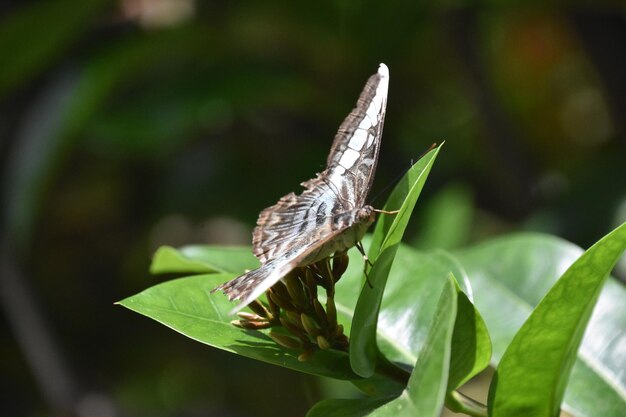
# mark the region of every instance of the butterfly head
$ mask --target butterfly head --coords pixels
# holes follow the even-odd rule
[[[376,214],[375,209],[371,206],[367,205],[357,210],[356,215],[356,219],[358,223],[363,223],[370,224],[374,222],[376,217]]]

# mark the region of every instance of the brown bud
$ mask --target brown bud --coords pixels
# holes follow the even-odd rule
[[[289,299],[289,294],[285,285],[283,281],[277,281],[271,288],[272,291],[285,299]]]
[[[312,355],[313,355],[314,351],[313,349],[307,349],[298,356],[298,361],[303,362],[305,362],[309,360]]]
[[[304,330],[284,318],[281,317],[280,320],[281,325],[290,333],[295,336],[296,336],[302,340],[303,342],[308,340],[308,338]]]
[[[305,331],[314,339],[319,335],[319,330],[314,320],[306,314],[302,313],[300,316],[301,323]]]
[[[316,339],[318,345],[322,350],[326,350],[331,348],[331,346],[327,339],[323,336],[322,335],[318,335]]]
[[[315,266],[317,270],[323,279],[328,282],[333,282],[333,277],[331,268],[329,260],[329,258],[325,258],[315,263]]]
[[[278,320],[280,316],[280,307],[272,300],[271,295],[271,289],[266,291],[266,297],[268,301],[268,307],[270,312],[270,316],[269,318],[271,322],[278,322]]]
[[[313,273],[310,268],[306,268],[305,270],[304,268],[304,281],[306,284],[309,291],[310,300],[316,299],[318,295],[317,291],[317,287],[318,283]]]
[[[303,285],[298,276],[294,273],[291,273],[286,276],[283,279],[292,304],[302,309],[306,309],[308,306],[308,297],[305,292]]]
[[[299,341],[293,338],[286,335],[280,334],[275,332],[271,332],[267,335],[271,338],[278,344],[284,347],[291,349],[301,349],[302,345]]]
[[[296,310],[292,303],[290,302],[281,295],[276,292],[270,292],[269,295],[271,300],[277,305],[281,308],[287,311],[291,311]]]
[[[243,319],[249,321],[258,321],[265,320],[265,318],[260,316],[259,315],[241,311],[237,313],[237,317],[238,316]]]
[[[333,297],[329,297],[327,298],[326,309],[326,317],[327,315],[329,329],[333,330],[333,332],[337,325],[337,313],[336,308]]]
[[[262,317],[268,318],[270,317],[270,313],[266,307],[259,301],[258,300],[254,300],[248,305],[251,310],[258,315]]]
[[[254,321],[238,320],[234,320],[229,323],[235,326],[243,329],[252,330],[257,330],[266,329],[272,327],[272,325],[268,320],[262,321]]]
[[[327,328],[328,326],[328,321],[327,317],[326,312],[321,304],[318,299],[313,300],[313,304],[316,315],[317,322],[320,324],[321,328]]]
[[[300,315],[300,313],[293,311],[286,311],[285,314],[288,320],[293,324],[303,330],[304,330],[304,328],[301,324]]]
[[[336,253],[333,259],[332,274],[333,274],[335,283],[340,279],[347,269],[349,262],[349,257],[346,251],[340,253]]]

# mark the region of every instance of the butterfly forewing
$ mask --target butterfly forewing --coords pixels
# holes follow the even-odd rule
[[[332,254],[337,250],[345,250],[361,238],[373,218],[371,207],[365,206],[365,200],[372,183],[379,150],[386,105],[389,74],[386,66],[381,64],[378,72],[368,80],[357,102],[356,106],[341,125],[335,137],[327,162],[327,169],[312,179],[301,184],[306,188],[301,195],[290,193],[283,197],[274,205],[261,211],[253,236],[253,252],[262,263],[260,267],[218,287],[232,299],[242,300],[235,310],[242,308],[260,295],[295,267],[302,266]]]
[[[335,137],[327,162],[327,175],[332,184],[332,188],[340,188],[340,195],[350,203],[352,208],[361,207],[365,204],[366,197],[372,184],[377,162],[385,116],[389,76],[387,67],[381,63],[378,73],[371,76],[367,82],[357,102],[356,106],[341,124]]]

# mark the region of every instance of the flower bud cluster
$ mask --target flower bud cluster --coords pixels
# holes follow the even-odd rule
[[[331,258],[326,258],[306,267],[297,267],[266,292],[267,304],[257,300],[248,305],[254,313],[238,312],[239,319],[232,322],[235,326],[246,329],[258,330],[271,328],[269,335],[275,342],[284,347],[301,351],[298,359],[305,362],[316,350],[337,349],[347,351],[349,342],[342,325],[337,323],[337,312],[334,300],[336,283],[347,269],[349,259],[346,252],[336,254]],[[326,292],[326,307],[318,300],[318,286]]]

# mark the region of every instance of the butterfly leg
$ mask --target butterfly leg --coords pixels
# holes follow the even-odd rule
[[[363,257],[364,261],[371,267],[373,267],[373,265],[366,254],[361,242],[362,241],[357,241],[355,245],[356,247]]]
[[[366,254],[361,242],[362,241],[357,241],[355,245],[355,246],[359,251],[363,257],[364,261],[364,271],[363,271],[366,278],[366,280],[370,288],[373,288],[373,286],[369,279],[368,271],[367,268],[369,264],[370,268],[374,266],[373,265]]]

